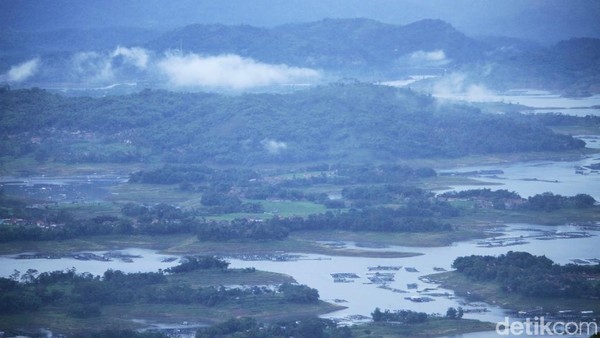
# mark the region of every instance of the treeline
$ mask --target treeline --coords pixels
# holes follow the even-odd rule
[[[241,186],[247,185],[253,180],[260,178],[260,174],[255,171],[248,169],[237,168],[223,169],[218,170],[204,165],[165,165],[163,167],[151,170],[142,170],[129,174],[129,182],[134,183],[165,184],[197,184],[206,187],[214,186],[217,183],[229,187],[234,185]]]
[[[263,324],[259,323],[254,319],[246,317],[234,318],[207,328],[200,328],[196,334],[195,338],[216,338],[286,338],[290,337],[303,338],[348,338],[352,337],[352,331],[346,326],[338,327],[336,323],[330,320],[317,318],[304,318],[299,320],[278,322],[274,324]]]
[[[585,143],[570,136],[556,134],[539,122],[520,115],[493,115],[462,105],[445,105],[441,108],[432,97],[407,90],[361,83],[337,83],[331,85],[285,94],[250,94],[235,96],[200,93],[179,93],[147,90],[136,94],[98,98],[60,96],[37,89],[0,91],[0,108],[4,112],[0,117],[0,149],[4,154],[17,157],[34,154],[41,160],[80,161],[144,161],[149,158],[157,158],[169,163],[252,164],[270,162],[296,162],[338,160],[383,161],[400,158],[453,157],[474,154],[503,153],[526,151],[560,151],[582,148]]]
[[[122,235],[141,234],[156,235],[180,233],[193,233],[198,223],[193,213],[164,203],[150,207],[129,203],[122,207],[122,215],[128,217],[120,217],[109,215],[96,216],[91,218],[75,218],[72,213],[64,209],[28,208],[23,204],[16,206],[9,211],[14,220],[14,224],[8,223],[0,224],[0,241],[5,242],[17,240],[61,240],[86,236],[101,235]],[[15,220],[14,217],[22,217]]]
[[[440,194],[441,197],[462,198],[477,198],[491,200],[521,199],[522,197],[517,193],[513,191],[509,191],[505,189],[492,190],[488,188],[481,189],[474,189],[459,191],[453,191],[447,192]]]
[[[179,184],[182,189],[193,189],[197,191],[215,191],[224,192],[234,186],[244,188],[262,188],[267,183],[270,189],[302,187],[318,184],[333,184],[340,185],[363,184],[398,184],[416,179],[432,177],[437,175],[434,169],[427,167],[414,168],[406,165],[391,164],[325,164],[306,167],[301,171],[288,173],[291,177],[284,179],[278,180],[266,177],[255,171],[247,169],[230,168],[226,169],[217,169],[202,165],[166,165],[160,168],[149,170],[142,170],[129,174],[129,183],[168,184]],[[320,172],[320,174],[315,174],[304,177],[305,172]],[[268,178],[271,182],[264,182]]]
[[[381,311],[380,308],[376,308],[371,314],[372,318],[374,322],[401,322],[407,324],[423,323],[429,319],[429,315],[427,313],[408,310],[391,311],[389,310]]]
[[[518,208],[526,210],[551,212],[562,209],[580,209],[591,208],[595,206],[596,200],[591,196],[587,194],[579,194],[572,196],[564,196],[548,192],[537,194],[526,199],[522,198],[519,194],[503,189],[493,191],[487,187],[483,189],[475,189],[456,192],[457,191],[446,192],[438,196],[444,199],[457,198],[484,201],[490,202],[495,209],[505,209],[507,203],[512,203],[514,208]]]
[[[597,299],[600,295],[600,264],[587,266],[570,264],[564,265],[558,265],[544,256],[535,256],[525,252],[510,252],[497,256],[474,256],[458,257],[453,263],[453,267],[459,273],[474,281],[499,283],[503,291],[509,293],[514,293],[525,296],[546,297],[563,297]]]
[[[202,256],[198,257],[186,257],[184,262],[178,265],[164,270],[165,272],[170,273],[183,273],[198,270],[217,269],[221,270],[225,270],[229,267],[229,263],[223,260],[213,256]]]
[[[538,114],[534,114],[526,115],[529,119],[539,122],[547,126],[567,126],[578,125],[591,127],[594,126],[600,126],[600,116],[591,115],[581,116],[571,115],[559,113],[551,113]]]
[[[545,211],[549,212],[555,210],[572,208],[581,209],[593,207],[596,201],[592,196],[585,194],[579,194],[569,197],[551,193],[550,191],[542,194],[538,194],[528,198],[524,208],[531,210]]]
[[[172,282],[164,272],[132,273],[127,274],[117,270],[108,270],[101,276],[94,276],[88,273],[77,273],[73,270],[47,272],[38,274],[36,270],[29,270],[22,275],[17,271],[9,278],[0,278],[0,314],[11,314],[35,311],[45,306],[58,307],[72,317],[83,318],[101,315],[102,307],[108,305],[136,303],[141,304],[196,304],[210,307],[225,302],[248,298],[265,297],[286,303],[312,304],[319,301],[318,290],[306,286],[287,283],[280,286],[275,292],[267,288],[253,288],[247,289],[216,287],[198,287],[185,284]],[[198,258],[194,264],[202,264],[202,262],[212,262],[207,266],[191,266],[190,260],[182,265],[170,269],[168,273],[183,273],[196,269],[226,269],[227,263],[214,258]]]
[[[330,211],[320,214],[310,215],[306,218],[298,217],[280,218],[276,217],[266,220],[259,220],[237,219],[229,222],[225,221],[203,221],[196,229],[197,236],[201,240],[259,239],[283,239],[291,232],[296,231],[331,230],[360,231],[389,232],[427,232],[450,231],[454,229],[450,224],[440,222],[430,218],[436,213],[431,209],[414,207],[403,207],[396,209],[382,207],[362,210],[351,209],[347,212],[335,213]],[[446,209],[440,208],[440,214],[448,215]],[[453,213],[455,209],[449,209],[448,213]]]
[[[243,202],[242,199],[262,200],[271,199],[281,199],[295,201],[303,200],[325,205],[328,208],[345,208],[345,202],[332,200],[324,193],[304,192],[304,188],[319,184],[350,185],[358,185],[369,184],[369,186],[347,187],[342,192],[343,197],[353,201],[353,206],[361,208],[376,202],[390,202],[396,200],[419,200],[431,198],[433,195],[421,189],[408,185],[415,180],[436,176],[434,169],[424,167],[414,168],[405,165],[387,164],[376,165],[370,164],[357,165],[339,164],[323,164],[307,167],[300,171],[282,174],[285,178],[277,175],[265,177],[256,172],[242,169],[214,169],[206,166],[188,165],[169,165],[152,170],[144,170],[130,174],[129,183],[178,184],[182,190],[202,193],[201,204],[206,207],[204,215],[209,215],[240,212],[247,213],[261,213],[265,211],[259,202]]]
[[[276,217],[264,220],[238,219],[230,221],[214,221],[203,219],[196,211],[185,211],[177,207],[163,203],[152,206],[146,206],[133,203],[126,203],[121,210],[123,217],[106,215],[85,219],[76,219],[69,211],[40,208],[25,208],[25,204],[17,204],[11,213],[25,216],[15,224],[0,224],[0,241],[6,242],[18,240],[58,240],[97,235],[130,235],[134,234],[159,235],[181,233],[195,233],[202,240],[254,239],[259,240],[283,239],[292,231],[329,230],[392,232],[425,232],[450,231],[454,228],[448,224],[437,221],[436,217],[452,217],[458,215],[459,211],[448,203],[429,199],[408,199],[402,205],[394,208],[384,207],[357,209],[351,209],[346,212],[328,212],[320,214],[314,214],[307,217]]]

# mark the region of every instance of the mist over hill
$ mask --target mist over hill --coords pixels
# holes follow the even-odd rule
[[[110,26],[122,26],[161,30],[169,30],[192,24],[210,24],[219,23],[229,25],[245,24],[254,26],[269,27],[290,23],[317,21],[326,18],[368,18],[392,24],[403,25],[423,19],[440,19],[448,22],[469,35],[498,35],[522,38],[547,43],[553,43],[574,37],[600,37],[600,2],[592,0],[506,0],[502,1],[488,0],[457,0],[453,1],[437,0],[382,0],[365,2],[360,0],[289,0],[285,1],[267,0],[248,1],[244,0],[230,0],[226,2],[215,0],[204,1],[182,0],[169,1],[167,5],[161,0],[134,0],[130,1],[110,0],[77,1],[69,0],[57,0],[50,3],[30,0],[0,2],[0,26],[2,30],[39,31],[43,30],[104,28]]]
[[[326,19],[306,23],[292,23],[269,28],[245,25],[195,24],[165,32],[139,28],[98,28],[29,32],[8,30],[0,38],[0,82],[17,87],[36,86],[46,88],[110,88],[123,85],[131,92],[147,88],[157,88],[181,90],[273,90],[274,86],[322,84],[348,77],[370,82],[401,79],[414,75],[436,76],[438,82],[446,77],[461,78],[492,90],[505,90],[515,88],[539,88],[576,96],[585,96],[600,92],[600,38],[572,38],[547,47],[521,39],[492,37],[476,38],[466,35],[446,21],[427,19],[404,25],[392,25],[368,19]]]

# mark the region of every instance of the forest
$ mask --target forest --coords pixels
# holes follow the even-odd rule
[[[231,288],[206,286],[202,287],[177,282],[170,279],[170,275],[187,273],[191,271],[216,269],[226,273],[228,263],[216,258],[200,256],[202,257],[188,257],[187,261],[166,271],[138,273],[124,273],[118,270],[108,270],[101,276],[95,276],[89,273],[77,273],[74,269],[39,273],[33,269],[25,272],[16,271],[8,278],[0,278],[0,314],[9,314],[34,312],[44,307],[56,307],[71,317],[84,318],[99,316],[104,306],[119,304],[195,304],[210,307],[226,302],[236,301],[242,298],[263,300],[267,298],[282,302],[301,304],[317,303],[319,299],[318,290],[303,285],[284,283],[275,290],[263,287],[243,288]],[[254,270],[243,270],[250,274]]]
[[[209,186],[201,190],[200,207],[184,209],[167,203],[148,205],[130,202],[119,205],[116,213],[105,215],[75,216],[74,212],[65,209],[41,205],[32,206],[18,199],[5,196],[0,192],[0,216],[5,220],[0,228],[0,242],[23,241],[50,241],[102,235],[148,235],[193,234],[201,241],[258,240],[280,240],[288,237],[290,233],[297,231],[333,230],[407,233],[451,232],[457,229],[447,221],[465,214],[466,209],[452,204],[453,199],[466,199],[480,203],[486,201],[491,208],[502,209],[510,208],[525,211],[555,213],[562,209],[576,210],[581,209],[597,210],[596,201],[592,196],[585,194],[566,196],[550,193],[536,194],[525,199],[514,192],[503,190],[478,189],[447,193],[435,197],[432,193],[412,185],[392,184],[367,184],[346,186],[341,191],[341,199],[332,200],[325,194],[305,193],[301,190],[282,188],[280,182],[272,186],[270,182],[260,180],[248,185],[245,179],[224,180],[219,189],[210,186],[219,182],[203,179],[196,181]],[[265,215],[262,203],[274,198],[286,198],[290,200],[302,200],[323,204],[327,209],[323,212],[300,216]],[[212,219],[211,216],[233,214],[239,212],[247,212],[241,216],[230,219]],[[144,176],[136,173],[132,177],[158,177],[154,175]],[[380,177],[387,177],[386,171],[382,171]],[[245,202],[248,197],[257,199]],[[414,171],[403,170],[410,175]]]
[[[458,104],[443,104],[428,96],[410,90],[347,81],[286,94],[247,94],[235,96],[205,93],[186,93],[146,90],[136,94],[98,98],[61,96],[39,89],[14,90],[0,89],[0,106],[4,112],[0,118],[0,154],[13,157],[33,156],[38,161],[56,161],[69,163],[94,162],[153,162],[251,165],[261,163],[291,163],[307,161],[342,161],[347,162],[388,161],[400,158],[451,158],[465,155],[541,151],[563,151],[583,148],[585,143],[570,136],[556,134],[540,122],[520,114],[503,115],[482,113],[476,108]]]
[[[526,252],[510,252],[496,256],[470,256],[458,257],[453,263],[453,267],[459,273],[474,281],[483,282],[494,282],[500,284],[503,292],[521,295],[550,298],[562,298],[569,297],[574,298],[597,299],[600,295],[600,283],[597,279],[600,275],[600,264],[592,265],[577,265],[573,264],[561,265],[556,264],[545,256],[536,256]]]

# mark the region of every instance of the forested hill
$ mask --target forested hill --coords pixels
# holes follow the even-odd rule
[[[96,98],[59,96],[39,89],[23,90],[0,90],[0,115],[1,155],[21,156],[32,154],[39,160],[55,159],[65,161],[140,161],[151,157],[173,162],[233,163],[288,162],[319,160],[363,161],[426,157],[449,157],[466,155],[526,151],[559,151],[584,147],[584,143],[569,136],[559,135],[521,115],[488,115],[468,106],[441,104],[431,97],[403,89],[359,83],[339,83],[286,94],[250,94],[235,96],[201,93],[184,93],[148,90],[133,95]]]
[[[266,64],[281,69],[292,67],[298,77],[285,78],[273,84],[326,82],[338,78],[351,77],[370,82],[400,79],[410,75],[427,75],[458,74],[494,90],[521,88],[546,89],[574,96],[586,96],[600,92],[600,39],[588,38],[575,38],[544,47],[528,41],[496,37],[469,37],[445,21],[426,19],[403,25],[388,24],[368,19],[324,19],[312,22],[287,24],[268,28],[245,25],[199,24],[190,25],[167,32],[156,30],[119,27],[90,29],[67,29],[55,31],[22,31],[8,30],[0,36],[0,82],[16,86],[38,86],[50,88],[76,87],[109,88],[115,84],[134,83],[157,88],[176,88],[190,85],[214,87],[213,81],[178,81],[175,70],[196,74],[208,57],[219,57],[209,62],[225,62],[223,56],[231,54],[240,57],[243,64]],[[244,66],[237,74],[246,77]],[[308,68],[298,72],[297,67]]]
[[[399,62],[406,63],[409,59],[412,52],[444,50],[445,57],[435,61],[469,62],[480,59],[486,49],[491,47],[466,36],[444,21],[427,19],[404,25],[391,25],[367,19],[326,19],[320,21],[305,23],[290,24],[269,28],[254,27],[245,25],[236,26],[214,25],[191,25],[168,33],[145,45],[152,50],[162,50],[182,48],[187,51],[210,55],[215,54],[232,53],[271,63],[284,63],[298,66],[319,67],[330,69],[390,67]],[[413,59],[414,63],[424,61]]]

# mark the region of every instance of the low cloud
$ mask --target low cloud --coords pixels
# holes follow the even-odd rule
[[[200,86],[225,88],[238,90],[271,85],[310,81],[320,77],[319,72],[311,69],[261,63],[251,59],[231,54],[205,57],[194,54],[179,55],[169,54],[158,63],[158,67],[168,78],[170,84],[175,86],[184,87]]]
[[[467,75],[462,73],[453,73],[439,79],[435,84],[433,88],[433,95],[440,98],[459,99],[470,101],[490,101],[495,95],[495,93],[487,88],[483,84],[474,83],[468,79]]]
[[[277,141],[272,139],[266,139],[260,142],[263,146],[269,153],[273,154],[277,154],[286,149],[287,149],[287,144],[284,142]]]
[[[451,62],[446,56],[445,52],[442,50],[426,51],[420,50],[410,54],[409,59],[410,63],[418,65],[440,66]]]
[[[132,70],[143,71],[149,66],[150,60],[149,52],[143,48],[135,47],[130,48],[118,46],[111,52],[106,53],[90,52],[83,52],[77,53],[72,57],[71,62],[72,74],[77,80],[85,82],[101,82],[113,81],[119,74],[124,73],[129,74]]]
[[[112,58],[123,57],[126,63],[130,63],[140,69],[144,69],[148,66],[149,56],[148,51],[142,48],[136,47],[129,48],[120,46],[118,46],[113,52],[111,56]]]
[[[39,58],[35,58],[17,65],[12,66],[7,73],[5,73],[2,77],[4,80],[10,83],[15,83],[22,82],[26,80],[35,75],[39,68],[41,63]]]
[[[100,82],[112,80],[114,73],[112,67],[110,56],[95,52],[82,52],[74,54],[71,61],[72,63],[72,72],[74,77],[79,80],[83,80],[85,82]]]
[[[154,83],[159,86],[168,86],[176,88],[203,88],[233,90],[242,90],[273,85],[300,84],[312,84],[322,76],[318,71],[307,68],[294,67],[283,64],[268,64],[231,54],[215,56],[202,56],[195,54],[168,53],[160,55],[140,47],[127,47],[119,46],[111,50],[103,51],[89,51],[74,53],[66,58],[54,59],[43,62],[38,58],[14,66],[8,71],[0,76],[0,81],[15,83],[24,81],[35,75],[38,80],[49,82],[60,82],[92,86],[106,86],[118,83],[143,81]]]

